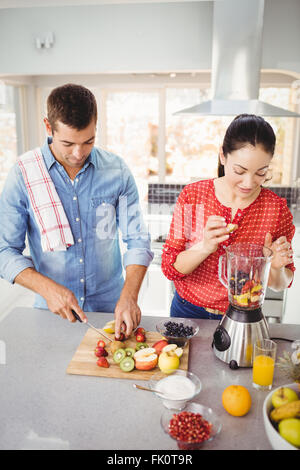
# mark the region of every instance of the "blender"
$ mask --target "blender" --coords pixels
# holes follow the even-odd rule
[[[236,243],[225,248],[225,254],[219,257],[219,278],[221,282],[228,290],[228,296],[230,304],[214,333],[212,345],[216,356],[221,360],[228,364],[231,369],[236,369],[240,367],[252,367],[252,352],[254,343],[258,340],[269,338],[269,331],[267,322],[262,311],[262,306],[265,296],[271,263],[272,252],[269,248],[255,244],[241,243]]]

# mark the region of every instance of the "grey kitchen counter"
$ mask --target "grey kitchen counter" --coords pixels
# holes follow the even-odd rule
[[[0,322],[0,345],[1,349],[0,378],[1,387],[0,412],[0,449],[42,449],[163,450],[176,450],[178,445],[160,428],[160,417],[164,409],[160,400],[151,393],[135,390],[132,379],[114,379],[66,374],[66,369],[86,331],[86,326],[77,322],[73,324],[45,310],[17,307]],[[201,377],[203,389],[194,401],[213,408],[219,416],[223,424],[222,431],[216,439],[205,444],[205,449],[271,449],[263,427],[262,404],[267,392],[253,390],[251,383],[251,369],[230,370],[228,366],[214,356],[211,346],[213,333],[218,323],[212,320],[197,320],[200,329],[198,335],[191,340],[190,347],[189,370]],[[252,398],[252,408],[246,416],[238,418],[230,416],[222,407],[221,397],[224,388],[232,384],[239,384],[248,387]],[[300,338],[300,325],[270,324],[270,336],[294,339]],[[89,321],[99,327],[114,317],[111,313],[88,313]],[[162,317],[143,317],[141,324],[146,330],[155,330],[155,325]],[[276,368],[273,387],[288,383]],[[290,343],[277,339],[279,355],[285,349],[290,349]],[[6,360],[2,360],[5,349]]]

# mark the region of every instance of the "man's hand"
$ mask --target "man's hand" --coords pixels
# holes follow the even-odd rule
[[[141,311],[137,303],[139,291],[147,269],[144,265],[128,265],[126,268],[126,279],[119,299],[115,309],[115,335],[117,339],[120,336],[121,328],[127,338],[131,333],[139,324],[141,320]]]
[[[41,295],[46,300],[49,310],[63,318],[67,318],[71,323],[76,321],[71,311],[74,310],[85,323],[87,318],[82,310],[79,306],[76,298],[72,291],[64,286],[57,283],[51,279],[41,274],[32,268],[27,268],[16,276],[14,282],[19,284]]]
[[[116,338],[119,338],[121,330],[123,331],[127,338],[135,328],[136,329],[140,322],[141,318],[141,311],[135,299],[125,293],[121,295],[121,296],[116,306],[115,311],[115,334]]]
[[[71,322],[75,322],[76,320],[71,310],[74,310],[84,322],[88,321],[86,316],[78,304],[77,300],[73,292],[64,286],[57,284],[49,289],[47,293],[44,297],[47,303],[49,310],[65,319],[67,319]]]

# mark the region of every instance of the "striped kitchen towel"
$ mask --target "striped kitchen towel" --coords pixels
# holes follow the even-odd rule
[[[41,233],[41,243],[43,252],[56,251],[62,251],[74,244],[72,232],[62,204],[46,167],[40,147],[21,155],[18,159],[18,162],[27,190],[36,221]]]

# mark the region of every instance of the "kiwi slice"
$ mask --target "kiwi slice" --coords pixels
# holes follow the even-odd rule
[[[124,372],[129,372],[133,370],[135,366],[135,363],[133,358],[129,356],[121,360],[120,365],[121,370],[126,371]]]
[[[137,351],[144,348],[148,348],[149,347],[147,343],[141,342],[142,343],[137,343],[136,348]]]
[[[126,356],[125,349],[121,349],[121,348],[116,350],[113,356],[113,359],[115,363],[120,363]]]
[[[127,357],[133,357],[134,353],[135,355],[136,350],[134,348],[128,347],[129,348],[125,348],[125,352]]]

